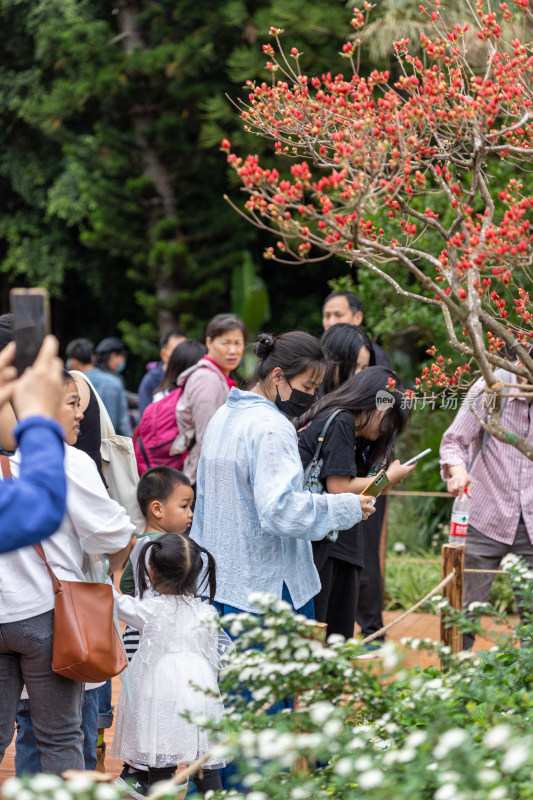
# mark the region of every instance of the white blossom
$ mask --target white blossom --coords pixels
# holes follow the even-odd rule
[[[370,789],[379,786],[383,781],[384,776],[380,769],[372,769],[367,772],[359,776],[358,782],[360,787],[363,789]]]
[[[489,792],[488,796],[488,800],[502,800],[508,796],[508,790],[503,786],[499,786],[494,788]]]
[[[335,737],[342,730],[343,726],[341,721],[337,719],[329,719],[324,725],[324,734],[331,738]]]
[[[17,778],[10,778],[4,782],[2,789],[2,795],[5,800],[12,800],[18,797],[21,791],[23,786],[21,781]]]
[[[57,775],[43,774],[44,773],[35,775],[30,781],[29,786],[33,791],[39,793],[54,790],[64,785],[64,783]],[[91,788],[91,781],[85,781]]]
[[[474,601],[470,603],[468,607],[468,611],[472,612],[478,608],[484,608],[488,606],[489,604],[484,602]]]
[[[500,724],[487,731],[484,736],[483,740],[483,744],[490,749],[495,749],[503,747],[507,744],[511,736],[511,729],[509,725],[505,724]]]
[[[98,800],[116,800],[119,793],[114,785],[106,784],[99,784],[94,793],[94,797]],[[57,797],[57,793],[55,793],[54,797]],[[174,792],[176,787],[173,787]]]
[[[311,792],[306,788],[302,786],[297,786],[291,789],[291,797],[294,800],[303,800],[311,796]]]
[[[334,765],[334,771],[339,775],[343,776],[347,776],[353,773],[354,767],[352,759],[345,757],[338,760]]]
[[[500,775],[497,771],[493,769],[481,769],[478,773],[478,778],[482,783],[491,784],[497,783],[500,779]]]
[[[413,732],[407,737],[406,742],[407,746],[416,748],[426,740],[427,736],[425,732],[417,730]]]
[[[319,702],[309,707],[309,714],[313,722],[317,725],[323,724],[331,715],[335,710],[333,705],[328,702]]]
[[[438,759],[445,757],[450,751],[458,747],[465,742],[468,737],[466,732],[459,728],[452,728],[441,735],[437,745],[433,751],[433,755]],[[439,798],[436,800],[444,800],[444,798]]]
[[[372,762],[371,758],[367,755],[363,755],[356,760],[354,764],[355,768],[360,772],[364,772],[368,770],[372,767]]]
[[[519,769],[527,761],[529,754],[529,746],[524,742],[514,740],[502,759],[502,768],[504,772],[511,773]]]
[[[408,763],[416,758],[416,751],[411,748],[406,747],[397,752],[397,758],[396,760],[400,763]]]
[[[257,773],[251,773],[245,776],[244,776],[242,780],[242,784],[247,788],[252,786],[256,783],[261,780],[261,775]]]
[[[444,784],[435,792],[434,796],[434,800],[451,800],[457,797],[457,788],[455,784]]]
[[[93,787],[93,782],[88,778],[83,775],[78,775],[74,778],[71,778],[66,784],[68,790],[73,794],[82,794],[89,791]]]

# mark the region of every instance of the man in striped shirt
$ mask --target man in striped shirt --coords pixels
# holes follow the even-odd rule
[[[514,447],[489,436],[484,439],[482,426],[470,409],[469,404],[473,402],[481,417],[486,419],[488,414],[487,400],[490,396],[483,392],[484,382],[482,378],[471,388],[454,421],[444,434],[440,448],[441,476],[447,482],[448,490],[454,496],[462,494],[465,488],[472,499],[466,541],[465,569],[497,570],[503,557],[510,552],[520,556],[533,568],[533,462]],[[501,416],[502,425],[505,429],[533,442],[532,397],[519,397],[522,379],[507,372],[504,380],[515,385],[504,390],[508,394]],[[466,609],[473,601],[486,602],[495,575],[466,573],[463,604]],[[463,637],[463,649],[472,648],[475,636],[466,633]]]

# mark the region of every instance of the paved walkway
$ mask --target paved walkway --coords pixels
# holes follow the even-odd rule
[[[399,643],[403,637],[430,638],[437,641],[440,637],[440,618],[429,614],[412,614],[391,630],[388,639]],[[410,667],[421,666],[425,667],[431,664],[438,664],[437,659],[426,653],[405,649],[406,666]],[[493,643],[492,632],[510,630],[510,627],[504,628],[496,628],[492,619],[488,616],[484,621],[485,635],[479,637],[476,641],[476,649],[489,649]],[[6,757],[0,766],[0,786],[7,777],[14,776],[14,744],[11,744],[6,753]],[[121,772],[122,763],[106,755],[106,768],[109,773],[116,776]],[[113,702],[116,706],[120,686],[120,681],[117,677],[113,682]],[[384,619],[385,624],[400,616],[401,612],[384,612]],[[109,750],[113,736],[113,728],[107,730],[105,738]]]

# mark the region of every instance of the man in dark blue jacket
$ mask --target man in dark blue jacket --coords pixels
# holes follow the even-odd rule
[[[16,380],[16,369],[11,366],[15,352],[15,344],[9,343],[0,353],[0,411],[11,401],[18,420],[13,432],[0,430],[0,439],[12,433],[21,452],[20,478],[16,480],[5,479],[0,482],[0,553],[37,543],[53,534],[58,527],[65,513],[66,493],[66,481],[63,465],[64,447],[62,430],[55,419],[63,388],[62,363],[58,356],[58,342],[53,336],[47,336],[33,366],[27,369],[20,378]],[[4,460],[2,472],[7,467]]]
[[[173,330],[163,334],[160,339],[160,349],[161,361],[154,365],[147,365],[147,372],[144,376],[138,389],[139,415],[142,417],[143,412],[153,399],[153,394],[163,379],[167,363],[169,358],[176,346],[186,339],[185,335],[181,331]]]

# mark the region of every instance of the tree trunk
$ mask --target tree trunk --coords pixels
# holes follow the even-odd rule
[[[150,232],[153,226],[164,217],[176,217],[177,213],[176,199],[169,172],[155,150],[146,139],[146,132],[152,124],[151,116],[142,105],[132,107],[133,128],[140,155],[143,173],[153,183],[159,199],[159,203],[154,203],[150,212],[147,231],[147,240],[150,241]],[[165,307],[177,288],[172,276],[168,274],[163,263],[156,269],[155,284],[155,295],[158,302],[158,310],[157,321],[162,333],[175,327],[176,322],[174,313]],[[135,2],[130,3],[126,0],[119,4],[118,25],[124,49],[128,55],[137,47],[143,50],[148,49],[136,26],[136,21],[141,11],[140,6]]]

